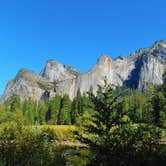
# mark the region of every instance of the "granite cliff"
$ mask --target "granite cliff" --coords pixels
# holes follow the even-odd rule
[[[164,70],[166,67],[166,41],[162,40],[154,43],[150,48],[141,49],[135,52],[128,56],[121,56],[113,60],[109,56],[103,55],[99,58],[95,66],[89,71],[85,73],[80,73],[75,69],[66,65],[64,65],[54,60],[50,60],[46,63],[46,67],[42,70],[40,74],[37,74],[31,71],[23,69],[19,71],[15,78],[9,82],[6,88],[4,95],[2,96],[3,100],[7,100],[9,98],[14,95],[19,96],[22,100],[30,97],[34,100],[41,100],[55,96],[56,93],[63,95],[66,93],[73,99],[76,95],[77,91],[80,87],[82,93],[89,91],[91,85],[95,93],[97,89],[97,85],[102,85],[104,82],[104,78],[107,77],[108,81],[116,86],[121,86],[125,84],[130,87],[142,90],[146,89],[149,83],[158,84],[162,84],[162,77]]]

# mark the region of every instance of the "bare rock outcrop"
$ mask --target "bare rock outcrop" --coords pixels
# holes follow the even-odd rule
[[[166,67],[166,41],[158,41],[153,44],[152,47],[148,48],[141,49],[135,52],[128,56],[121,56],[113,60],[107,55],[102,55],[98,60],[95,66],[89,71],[85,73],[81,73],[73,68],[53,60],[49,60],[46,65],[46,66],[39,75],[31,71],[25,70],[20,70],[16,77],[7,84],[6,90],[3,96],[2,95],[3,100],[6,100],[12,96],[15,95],[19,96],[22,100],[30,97],[34,100],[41,100],[47,98],[53,97],[57,93],[64,95],[66,92],[73,99],[76,95],[79,88],[83,94],[90,90],[91,85],[95,93],[99,85],[103,85],[105,76],[107,78],[109,83],[118,86],[126,85],[126,86],[137,89],[142,90],[146,89],[149,83],[156,84],[162,84],[163,80],[162,79],[163,73]]]

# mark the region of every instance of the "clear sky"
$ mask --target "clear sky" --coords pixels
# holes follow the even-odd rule
[[[35,71],[40,72],[48,59],[55,59],[65,64],[73,66],[81,71],[87,71],[95,64],[98,57],[102,54],[107,54],[114,58],[119,55],[126,55],[142,47],[149,47],[155,40],[166,39],[166,0],[0,0],[0,94],[2,94],[5,88],[7,81],[15,76],[17,72],[20,68],[27,68]]]

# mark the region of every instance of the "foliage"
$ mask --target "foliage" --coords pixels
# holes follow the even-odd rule
[[[64,95],[61,102],[61,106],[58,117],[58,124],[64,125],[71,124],[71,115],[70,117],[71,104],[72,104],[70,99],[68,95],[66,95],[68,94]]]
[[[75,68],[65,65],[65,68],[72,74],[76,76],[79,76],[80,75],[80,71],[79,73]]]
[[[83,115],[84,112],[88,109],[89,109],[89,104],[90,104],[88,99],[86,95],[84,95],[86,94],[82,95],[80,89],[78,89],[77,94],[77,95],[74,99],[72,103],[71,114],[71,120],[72,124],[75,124],[78,118]]]
[[[91,115],[85,114],[78,124],[79,127],[77,133],[76,131],[77,136],[80,141],[89,145],[94,154],[96,154],[92,161],[91,165],[95,165],[95,163],[99,163],[96,165],[125,165],[130,164],[130,158],[135,154],[139,152],[143,153],[147,151],[149,152],[155,150],[156,148],[155,144],[158,144],[159,138],[160,130],[153,125],[138,123],[134,123],[130,118],[128,113],[123,108],[123,99],[119,96],[115,96],[112,86],[108,84],[105,79],[105,86],[99,86],[96,97],[94,94],[90,93],[89,96],[91,100],[94,104],[94,113]],[[86,118],[86,123],[84,122]]]
[[[50,90],[54,88],[55,86],[55,84],[43,82],[39,82],[39,80],[37,83],[41,89],[46,90]]]
[[[67,125],[45,125],[43,126],[38,126],[40,127],[42,131],[46,132],[49,136],[50,138],[51,136],[54,140],[63,141],[74,141],[74,136],[72,134],[73,131],[75,131],[75,126]]]
[[[31,126],[33,127],[27,126],[22,126],[18,127],[15,123],[12,124],[0,125],[0,162],[2,166],[9,165],[15,165],[20,166],[24,165],[45,166],[49,165],[50,166],[55,165],[59,166],[63,166],[68,163],[76,165],[79,163],[80,166],[84,165],[88,161],[87,157],[89,153],[87,148],[82,149],[78,147],[72,147],[65,145],[55,146],[56,141],[68,140],[72,140],[70,136],[75,127],[73,126]],[[70,155],[75,155],[71,159]]]
[[[29,99],[22,101],[15,95],[5,102],[3,106],[0,105],[0,165],[77,165],[111,165],[143,165],[161,165],[166,162],[166,146],[159,144],[160,135],[165,140],[166,116],[166,71],[163,76],[163,83],[160,87],[151,85],[143,92],[123,87],[114,88],[105,81],[105,86],[99,86],[96,96],[93,92],[92,86],[88,94],[82,94],[79,88],[76,96],[72,101],[66,93],[63,97],[57,94],[54,98],[41,102],[37,102]],[[75,144],[71,145],[77,139],[88,146],[79,147]],[[73,132],[77,134],[75,137]],[[69,125],[76,125],[77,127]]]

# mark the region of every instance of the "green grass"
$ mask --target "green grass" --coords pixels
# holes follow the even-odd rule
[[[24,126],[23,129],[30,131],[34,129],[38,129],[43,131],[42,132],[46,133],[48,136],[52,137],[53,140],[60,141],[73,141],[71,142],[75,141],[75,136],[74,138],[73,132],[76,128],[75,126],[71,125],[42,125],[38,126]]]

